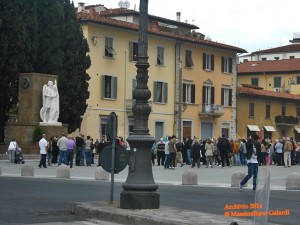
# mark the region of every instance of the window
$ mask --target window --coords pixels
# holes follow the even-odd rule
[[[295,56],[289,56],[289,59],[295,59]]]
[[[214,69],[214,55],[210,54],[203,53],[203,69],[205,70],[209,70],[213,71]]]
[[[105,141],[106,139],[107,126],[108,122],[108,116],[100,116],[100,137],[103,137],[101,136],[105,137]]]
[[[274,88],[281,88],[281,77],[274,77]]]
[[[297,76],[296,80],[297,84],[300,84],[300,76]]]
[[[265,114],[266,118],[270,118],[270,104],[266,104],[266,116]]]
[[[117,77],[107,76],[108,75],[103,75],[102,78],[102,98],[109,99],[116,99],[117,97]]]
[[[254,103],[253,102],[249,102],[249,117],[254,117]]]
[[[114,49],[113,48],[113,38],[111,37],[105,37],[105,57],[108,57],[112,58],[114,54],[115,56],[116,54],[116,53]]]
[[[284,116],[286,116],[286,106],[284,105],[282,105],[281,110],[282,108],[281,112],[282,111],[281,115]]]
[[[225,73],[232,73],[232,58],[226,57],[222,57],[222,72]]]
[[[132,61],[137,61],[138,51],[138,43],[136,42],[129,42],[129,60]]]
[[[192,51],[188,50],[186,50],[185,53],[186,53],[185,62],[185,66],[189,68],[192,68],[194,66],[192,58]]]
[[[154,85],[154,102],[163,103],[167,103],[168,95],[168,84],[163,82],[156,82],[155,80]]]
[[[226,106],[232,106],[232,89],[226,88],[222,88],[221,91],[221,105]]]
[[[263,59],[262,57],[262,61],[266,61],[268,59],[264,57]]]
[[[208,105],[214,104],[214,92],[215,88],[211,86],[203,86],[202,89],[202,103]]]
[[[186,103],[195,103],[195,84],[185,83],[183,85],[183,93],[182,98],[183,96],[183,102]]]
[[[164,133],[164,122],[160,122],[156,121],[155,124],[155,137],[156,141],[160,141],[160,137],[161,138],[165,136]]]
[[[259,86],[259,78],[251,78],[251,85],[258,86]]]
[[[159,47],[158,45],[157,50],[157,63],[156,61],[157,65],[164,65],[164,49],[163,47]]]
[[[274,57],[275,60],[279,60],[281,58],[277,57]]]

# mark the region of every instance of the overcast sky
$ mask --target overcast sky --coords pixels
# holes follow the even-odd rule
[[[293,33],[300,32],[300,25],[299,10],[300,4],[298,0],[253,0],[249,1],[239,0],[180,0],[149,0],[148,9],[149,14],[166,18],[176,20],[176,12],[181,12],[181,22],[187,21],[199,27],[197,31],[202,33],[209,37],[214,41],[243,48],[250,53],[255,51],[292,44],[288,41],[293,39]],[[120,0],[73,0],[76,8],[79,2],[83,2],[87,5],[101,4],[108,8],[117,8]],[[129,9],[134,9],[139,10],[139,4],[140,0],[127,0],[130,4]]]

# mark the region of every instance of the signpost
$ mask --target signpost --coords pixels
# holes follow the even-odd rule
[[[111,144],[107,146],[101,151],[100,160],[101,165],[104,170],[110,173],[111,173],[111,180],[110,199],[110,203],[113,203],[114,187],[114,174],[124,170],[128,163],[128,159],[127,155],[126,150],[122,145],[116,144],[117,132],[117,116],[115,112],[111,112],[108,118],[108,123],[106,133],[108,140]]]

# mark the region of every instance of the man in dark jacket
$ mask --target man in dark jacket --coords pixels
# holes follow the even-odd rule
[[[220,137],[217,145],[217,147],[220,153],[221,158],[222,168],[225,166],[224,163],[224,159],[226,160],[226,164],[229,168],[230,165],[228,157],[228,153],[230,150],[230,143],[228,139],[224,136],[221,139]]]

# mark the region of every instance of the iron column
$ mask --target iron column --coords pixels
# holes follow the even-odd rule
[[[133,134],[128,137],[127,140],[133,150],[133,154],[131,154],[129,161],[129,173],[126,182],[122,184],[123,190],[120,196],[120,207],[126,209],[155,209],[159,208],[159,195],[157,191],[158,187],[153,178],[151,158],[151,148],[155,140],[149,133],[148,123],[149,115],[151,111],[151,107],[148,105],[148,101],[151,97],[151,93],[147,85],[149,76],[148,75],[148,70],[149,66],[148,59],[148,0],[140,0],[139,27],[138,55],[136,64],[137,70],[137,86],[133,93],[133,98],[136,100],[132,108],[135,121],[135,126],[133,130]]]

